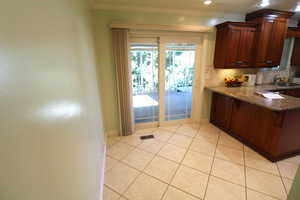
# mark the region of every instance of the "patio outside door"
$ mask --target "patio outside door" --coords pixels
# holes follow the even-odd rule
[[[152,124],[155,126],[164,123],[172,122],[177,122],[177,120],[186,120],[192,118],[193,92],[193,85],[195,69],[195,60],[198,49],[197,43],[189,42],[173,39],[171,40],[158,37],[157,38],[139,39],[131,42],[130,49],[130,58],[132,73],[132,83],[133,105],[134,119],[136,124]]]

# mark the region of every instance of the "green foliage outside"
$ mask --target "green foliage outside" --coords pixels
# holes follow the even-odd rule
[[[158,90],[158,61],[159,61],[157,49],[143,50],[131,50],[131,62],[132,72],[133,94],[141,94],[155,92]],[[166,90],[171,91],[186,91],[192,88],[193,81],[194,67],[194,63],[195,51],[166,50],[166,55],[166,69],[165,67]]]

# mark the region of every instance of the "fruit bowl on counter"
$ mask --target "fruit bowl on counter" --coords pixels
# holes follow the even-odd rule
[[[224,80],[226,87],[241,87],[244,81],[242,77],[240,76],[237,76],[233,77],[226,77]]]

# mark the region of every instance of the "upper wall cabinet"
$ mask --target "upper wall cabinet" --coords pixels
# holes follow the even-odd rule
[[[268,9],[264,9],[251,13],[247,14],[246,19],[247,22],[228,22],[217,25],[217,33],[215,53],[214,62],[215,68],[235,68],[270,67],[279,66],[286,36],[288,27],[288,19],[294,14],[291,12],[280,11]]]
[[[247,68],[251,66],[253,47],[255,34],[257,25],[253,23],[233,22],[225,22],[225,23],[217,25],[217,34],[216,43],[214,64],[215,68]]]
[[[247,14],[246,19],[247,21],[252,22],[258,24],[258,27],[255,38],[253,60],[253,67],[270,67],[279,66],[284,45],[284,40],[285,40],[288,27],[288,20],[294,13],[290,12],[280,11],[268,9],[264,9],[251,13]]]

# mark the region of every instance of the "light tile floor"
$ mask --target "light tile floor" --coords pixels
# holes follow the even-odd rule
[[[190,124],[178,125],[171,127],[164,127],[140,130],[131,136],[123,137],[109,137],[107,140],[107,156],[105,174],[104,200],[221,200],[285,200],[290,189],[297,169],[300,163],[300,155],[274,164],[241,143],[212,125],[207,123],[202,125]],[[154,134],[155,139],[143,140],[138,139],[141,135]]]

